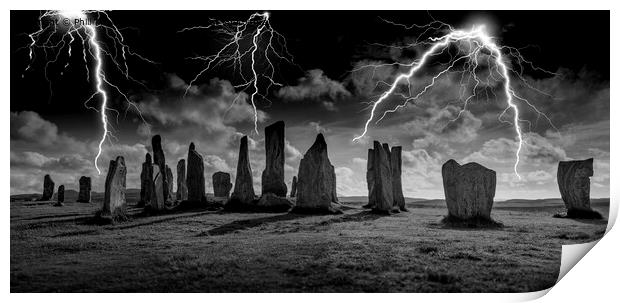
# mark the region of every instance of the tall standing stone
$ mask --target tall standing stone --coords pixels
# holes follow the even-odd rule
[[[231,178],[229,173],[219,171],[212,174],[212,181],[214,192],[214,197],[223,197],[228,198],[232,187]]]
[[[60,185],[58,188],[57,197],[57,201],[62,203],[63,201],[64,203],[64,195],[65,189],[64,185]]]
[[[229,201],[226,205],[227,208],[234,208],[252,205],[255,199],[255,195],[253,185],[252,172],[249,159],[248,146],[248,140],[247,136],[241,137],[240,144],[239,153],[234,190]]]
[[[168,191],[169,187],[166,177],[166,168],[165,157],[162,146],[161,139],[161,135],[156,135],[152,137],[152,141],[153,157],[154,164],[159,166],[159,171],[162,172],[163,195],[164,198],[168,199],[169,195]]]
[[[565,161],[560,161],[558,166],[557,175],[557,180],[562,199],[567,209],[568,217],[582,217],[586,218],[597,217],[601,215],[591,209],[590,200],[590,177],[593,176],[593,157],[585,160]]]
[[[188,195],[188,191],[186,181],[186,166],[185,159],[180,159],[177,164],[177,186],[176,199],[180,201],[184,201],[187,200]]]
[[[374,150],[373,161],[374,181],[373,196],[372,200],[374,201],[373,208],[374,211],[382,213],[390,213],[392,210],[394,202],[392,179],[392,172],[389,153],[389,148],[386,143],[383,147],[378,141],[374,141],[373,144]]]
[[[81,176],[79,180],[79,192],[77,202],[82,202],[89,203],[91,198],[91,177]]]
[[[188,194],[187,200],[193,202],[206,202],[205,191],[204,163],[203,158],[195,149],[194,142],[190,143],[187,160],[187,178],[186,182],[187,186]]]
[[[153,173],[153,165],[151,155],[147,152],[145,156],[145,161],[142,165],[142,169],[140,177],[141,182],[140,199],[138,205],[141,206],[150,205],[152,199],[154,194]]]
[[[375,203],[374,186],[375,186],[374,158],[374,149],[368,149],[367,162],[367,170],[366,175],[368,194],[368,204],[364,205],[363,208],[373,208]]]
[[[318,134],[314,143],[308,150],[300,162],[298,173],[297,194],[296,192],[297,199],[295,208],[292,210],[295,212],[307,212],[330,213],[341,212],[332,207],[332,202],[337,202],[336,191],[335,193],[336,183],[335,170],[328,157],[327,145],[324,138],[323,134]]]
[[[175,200],[173,198],[174,188],[173,189],[174,180],[173,173],[171,169],[167,164],[166,166],[166,175],[165,179],[167,183],[166,182],[167,187],[167,191],[168,195],[166,199],[166,201],[167,201],[171,202]]]
[[[402,146],[393,146],[390,153],[391,159],[392,182],[394,205],[396,206],[402,211],[407,211],[405,204],[405,200],[402,187]]]
[[[44,175],[43,190],[42,197],[38,200],[43,201],[48,201],[52,199],[54,191],[54,187],[55,185],[49,174]]]
[[[126,174],[127,170],[125,164],[124,158],[122,156],[118,156],[115,160],[111,160],[106,178],[105,185],[104,202],[102,212],[103,215],[110,215],[114,217],[119,215],[123,215],[125,211],[126,199],[125,200],[126,186]]]
[[[285,197],[287,192],[287,187],[284,181],[284,167],[285,159],[284,148],[285,140],[285,125],[282,120],[270,125],[265,128],[265,139],[266,167],[262,174],[261,182],[262,182],[262,194],[272,193],[278,196]]]
[[[442,176],[446,203],[448,208],[449,216],[455,218],[464,220],[480,218],[490,220],[496,186],[496,172],[474,162],[468,163],[461,166],[454,160],[451,159],[442,165]]]
[[[290,197],[296,197],[297,187],[297,176],[293,176],[291,187]]]
[[[60,185],[58,188],[57,195],[57,204],[56,202],[55,206],[62,206],[64,201],[64,195],[65,189],[64,185]]]
[[[158,165],[153,165],[153,183],[154,193],[150,204],[150,208],[155,211],[160,211],[165,209],[166,198],[164,195],[164,185],[163,181],[165,174],[160,170]]]

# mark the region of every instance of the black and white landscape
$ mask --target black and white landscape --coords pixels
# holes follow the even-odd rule
[[[609,11],[520,11],[516,12],[418,11],[112,11],[11,11],[11,98],[10,102],[11,212],[11,292],[521,292],[542,290],[555,285],[560,269],[561,245],[590,242],[604,236],[609,211],[610,161]],[[574,41],[586,34],[603,46],[592,48]]]

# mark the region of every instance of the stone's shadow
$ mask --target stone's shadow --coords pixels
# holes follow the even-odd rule
[[[363,211],[355,213],[345,215],[336,218],[332,218],[322,222],[318,224],[322,225],[335,223],[352,222],[356,222],[373,221],[382,218],[387,217],[384,215],[378,214],[371,211]]]
[[[469,219],[462,219],[447,215],[438,223],[433,223],[429,224],[429,227],[436,228],[458,230],[501,230],[505,227],[503,223],[492,219],[481,217],[476,217]]]
[[[223,235],[236,232],[236,231],[250,229],[265,224],[277,222],[286,221],[297,219],[306,216],[299,214],[288,213],[284,214],[270,217],[264,217],[252,219],[234,221],[212,229],[205,232],[200,233],[196,236],[208,236]]]

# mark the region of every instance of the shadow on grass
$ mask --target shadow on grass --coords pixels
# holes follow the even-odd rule
[[[233,233],[240,230],[244,230],[260,226],[260,225],[277,222],[287,221],[296,219],[307,216],[300,214],[287,213],[285,214],[269,217],[264,217],[252,219],[234,221],[212,229],[205,232],[200,233],[196,236],[223,235]]]
[[[437,227],[445,229],[462,230],[483,229],[496,230],[500,230],[504,228],[504,224],[500,222],[494,220],[490,218],[479,217],[475,217],[468,219],[462,219],[452,216],[445,216],[440,223],[433,223],[429,225],[432,227]]]
[[[352,222],[356,222],[373,221],[385,217],[385,215],[375,213],[369,210],[370,211],[363,211],[334,218],[318,223],[321,225],[325,225],[335,223]]]

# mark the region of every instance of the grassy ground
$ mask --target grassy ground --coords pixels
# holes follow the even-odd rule
[[[447,211],[442,201],[408,202],[409,212],[386,217],[371,214],[361,208],[365,201],[344,202],[353,207],[341,215],[321,216],[263,213],[230,213],[219,211],[191,211],[151,217],[137,217],[128,222],[105,226],[89,225],[87,220],[101,205],[96,202],[89,204],[66,202],[64,207],[53,207],[49,202],[11,202],[11,292],[272,292],[519,292],[540,290],[553,286],[559,271],[562,244],[590,242],[601,237],[606,229],[606,220],[577,220],[553,218],[553,214],[563,209],[561,201],[553,200],[496,202],[492,217],[504,224],[504,228],[486,229],[458,229],[446,227],[439,222]],[[608,200],[595,202],[594,207],[607,217]],[[141,209],[131,208],[130,213],[139,213]]]

